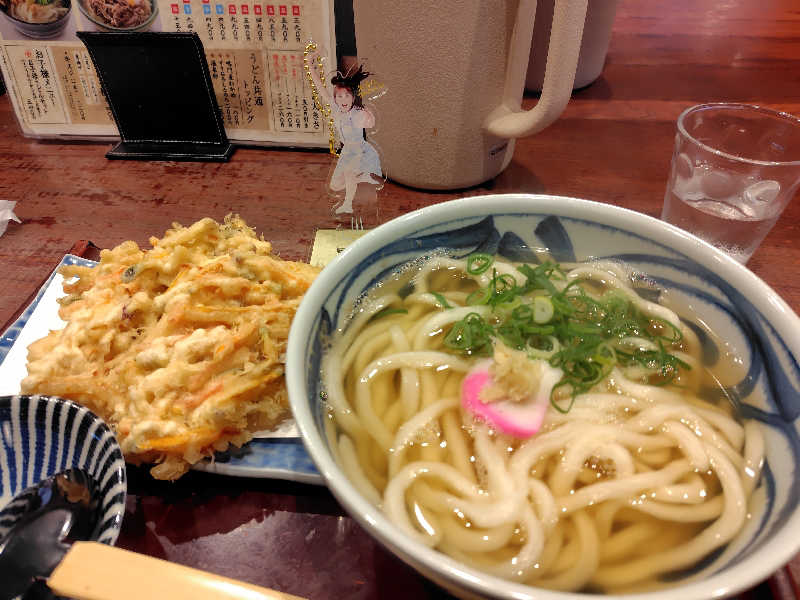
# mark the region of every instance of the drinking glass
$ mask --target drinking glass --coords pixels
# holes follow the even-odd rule
[[[675,145],[661,218],[694,234],[724,251],[741,263],[746,263],[777,221],[781,213],[800,187],[800,119],[787,113],[745,104],[713,103],[694,106],[684,111],[678,119]]]

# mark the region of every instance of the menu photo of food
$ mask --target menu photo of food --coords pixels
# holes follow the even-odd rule
[[[0,37],[7,41],[32,39],[62,41],[75,41],[75,31],[91,31],[132,32],[150,30],[161,31],[156,0],[0,0]]]
[[[5,40],[54,39],[75,39],[76,23],[72,17],[74,5],[78,0],[0,0],[0,37]]]
[[[161,22],[158,18],[158,6],[156,0],[72,0],[77,4],[80,14],[81,30],[93,30],[118,32],[162,31]]]

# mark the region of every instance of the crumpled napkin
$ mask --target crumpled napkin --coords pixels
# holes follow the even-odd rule
[[[13,210],[16,204],[16,201],[0,200],[0,237],[5,233],[9,221],[13,220],[18,223],[21,223],[20,219],[14,214]]]

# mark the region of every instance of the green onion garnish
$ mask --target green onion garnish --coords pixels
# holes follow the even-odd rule
[[[556,409],[563,412],[569,411],[576,395],[586,392],[606,377],[616,365],[627,366],[640,365],[649,371],[649,380],[656,385],[665,385],[674,381],[680,369],[689,370],[690,366],[668,351],[667,347],[683,339],[680,330],[670,322],[643,314],[626,295],[612,290],[597,298],[592,297],[574,280],[559,290],[554,282],[567,280],[558,264],[546,262],[537,266],[521,265],[517,269],[526,281],[520,285],[510,274],[498,274],[495,268],[487,285],[472,292],[467,298],[466,305],[488,305],[492,312],[486,319],[476,312],[453,324],[444,339],[444,346],[464,355],[492,355],[494,339],[498,339],[512,348],[528,352],[530,357],[546,356],[551,365],[562,369],[564,374],[551,393],[551,402]],[[493,259],[489,255],[475,254],[468,258],[468,273],[486,272]],[[627,338],[641,338],[647,341],[646,349],[622,349],[619,342]],[[564,397],[565,391],[572,400],[564,407],[555,399]]]
[[[441,294],[436,292],[429,292],[444,309],[449,309],[453,307],[448,303],[445,297]]]
[[[484,253],[474,253],[467,257],[467,265],[466,269],[468,274],[473,275],[478,275],[483,273],[491,266],[494,261],[494,256]]]

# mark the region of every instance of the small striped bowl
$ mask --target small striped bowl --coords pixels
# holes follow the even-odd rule
[[[65,399],[39,395],[0,396],[0,510],[6,507],[16,494],[58,472],[75,467],[84,469],[98,482],[102,499],[102,512],[101,525],[96,529],[94,540],[113,546],[118,536],[123,518],[127,485],[124,459],[120,448],[112,431],[99,417],[84,407]],[[0,539],[14,526],[14,516],[0,522]]]

